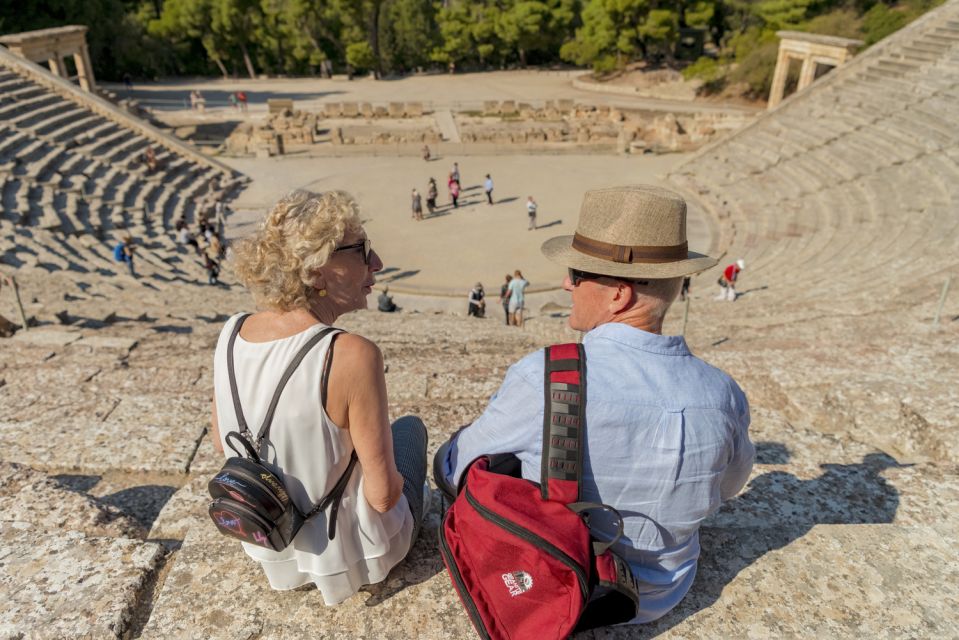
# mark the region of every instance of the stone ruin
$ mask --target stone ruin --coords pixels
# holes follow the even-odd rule
[[[284,109],[269,115],[266,123],[242,122],[230,135],[224,143],[228,152],[239,155],[249,154],[268,157],[283,154],[287,148],[294,146],[303,146],[315,144],[317,137],[317,117],[315,113],[299,110]]]

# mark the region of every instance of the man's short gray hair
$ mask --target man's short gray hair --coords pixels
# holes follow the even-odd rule
[[[661,279],[653,279],[638,281],[633,288],[637,295],[636,305],[643,304],[649,308],[651,314],[661,319],[664,318],[670,306],[678,296],[681,289],[683,277]]]

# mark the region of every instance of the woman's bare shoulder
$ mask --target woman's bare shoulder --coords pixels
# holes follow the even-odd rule
[[[338,336],[334,353],[334,361],[347,365],[361,366],[382,363],[383,359],[382,353],[376,344],[367,338],[356,334],[344,332]]]

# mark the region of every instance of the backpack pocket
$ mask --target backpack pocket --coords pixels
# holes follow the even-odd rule
[[[246,505],[231,498],[216,498],[209,504],[209,515],[221,533],[247,543],[275,551],[281,551],[287,547],[292,538],[286,539],[281,529],[260,516],[257,512]]]

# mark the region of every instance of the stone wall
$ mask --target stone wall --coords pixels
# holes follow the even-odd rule
[[[227,151],[237,154],[275,155],[282,154],[289,145],[311,145],[316,142],[317,124],[317,115],[307,111],[285,109],[279,113],[271,114],[265,124],[255,124],[251,122],[244,122],[233,131],[226,141]]]

